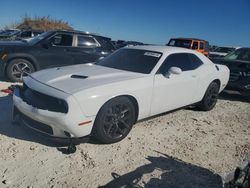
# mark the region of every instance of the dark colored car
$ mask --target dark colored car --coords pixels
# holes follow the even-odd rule
[[[34,30],[30,29],[26,30],[10,29],[6,30],[5,30],[0,33],[0,40],[12,40],[27,39],[37,36],[44,32],[45,31],[39,30]]]
[[[8,77],[12,81],[19,81],[24,73],[31,73],[43,69],[53,67],[71,65],[92,62],[97,61],[98,59],[106,56],[115,50],[110,38],[105,37],[94,34],[76,31],[48,31],[28,41],[24,40],[18,41],[10,41],[0,42],[0,72]]]
[[[214,63],[222,64],[227,66],[230,70],[230,78],[228,84],[226,88],[232,90],[236,90],[240,92],[244,95],[246,96],[250,96],[250,48],[240,48],[230,53],[223,58],[219,59],[214,59]]]
[[[131,46],[144,45],[143,43],[135,41],[123,41],[125,42],[118,43],[115,45],[116,49],[117,49],[127,46]]]

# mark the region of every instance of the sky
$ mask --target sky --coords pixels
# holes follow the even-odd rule
[[[114,40],[132,40],[152,44],[165,44],[173,37],[193,37],[207,40],[211,44],[223,46],[239,46],[250,47],[250,0],[157,0],[43,0],[39,1],[31,0],[13,0],[9,1],[2,1],[0,8],[0,29],[6,25],[20,21],[25,15],[32,16],[50,16],[53,18],[61,19],[68,22],[74,29],[98,33],[105,36],[110,37]]]

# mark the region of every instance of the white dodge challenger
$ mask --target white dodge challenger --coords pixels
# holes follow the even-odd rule
[[[26,125],[36,130],[54,137],[67,138],[78,138],[92,135],[104,143],[112,143],[120,141],[127,136],[133,125],[138,120],[190,105],[197,105],[198,108],[205,111],[210,110],[214,107],[217,101],[218,94],[224,89],[229,79],[229,71],[226,66],[213,64],[208,58],[197,52],[183,48],[160,46],[136,46],[123,48],[96,63],[69,66],[44,70],[37,72],[23,78],[23,87],[16,88],[14,92],[13,99],[14,108],[13,113],[14,116],[18,114]]]

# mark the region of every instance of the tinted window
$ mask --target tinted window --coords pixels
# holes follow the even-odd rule
[[[185,71],[192,70],[192,64],[191,66],[189,55],[186,53],[181,53],[177,54],[173,54],[169,55],[163,63],[160,69],[160,73],[165,74],[170,68],[171,67],[177,67],[182,69],[182,71]]]
[[[192,50],[193,49],[195,50],[198,49],[198,42],[193,42]]]
[[[204,43],[202,42],[200,42],[200,49],[204,49]]]
[[[174,46],[179,47],[190,48],[191,44],[191,40],[187,40],[177,39],[171,39],[168,44],[168,46]]]
[[[94,38],[88,36],[78,35],[78,46],[81,47],[93,47],[98,46],[98,45],[94,39]]]
[[[189,55],[189,59],[193,69],[195,69],[202,65],[203,63],[196,55],[192,54],[187,54]]]
[[[98,65],[123,70],[134,72],[149,74],[155,66],[159,60],[163,53],[144,50],[132,49],[121,49],[108,56],[96,64]]]
[[[234,50],[234,48],[220,47],[219,47],[215,49],[215,53],[216,52],[228,53]]]
[[[107,38],[97,37],[98,42],[100,43],[102,48],[104,48],[108,50],[114,50],[115,49],[110,39]]]
[[[30,31],[25,31],[21,33],[20,36],[21,37],[26,38],[27,37],[31,37],[32,36],[32,32]]]
[[[239,60],[246,61],[250,61],[250,49],[246,48],[240,48],[242,49],[234,50],[236,51],[230,53],[224,57],[224,59],[229,60]]]
[[[72,46],[73,37],[72,35],[64,34],[58,34],[56,35],[49,40],[51,41],[53,45],[60,46]]]

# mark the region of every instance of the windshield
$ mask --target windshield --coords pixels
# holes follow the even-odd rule
[[[161,57],[162,53],[153,51],[134,49],[128,49],[124,48],[126,49],[121,49],[101,60],[101,61],[95,64],[116,69],[128,71],[141,73],[148,74],[151,72]]]
[[[171,39],[168,44],[168,46],[174,46],[179,47],[190,48],[191,46],[191,40],[185,40],[175,39]]]
[[[223,58],[226,60],[234,60],[249,61],[250,63],[250,48],[248,49],[247,49],[241,48],[243,49],[239,49],[234,51],[230,53]]]
[[[45,32],[35,37],[28,41],[29,44],[32,45],[36,44],[37,43],[45,38],[52,33],[50,32]]]
[[[215,52],[228,53],[234,50],[234,48],[220,47],[217,48],[213,51]]]

